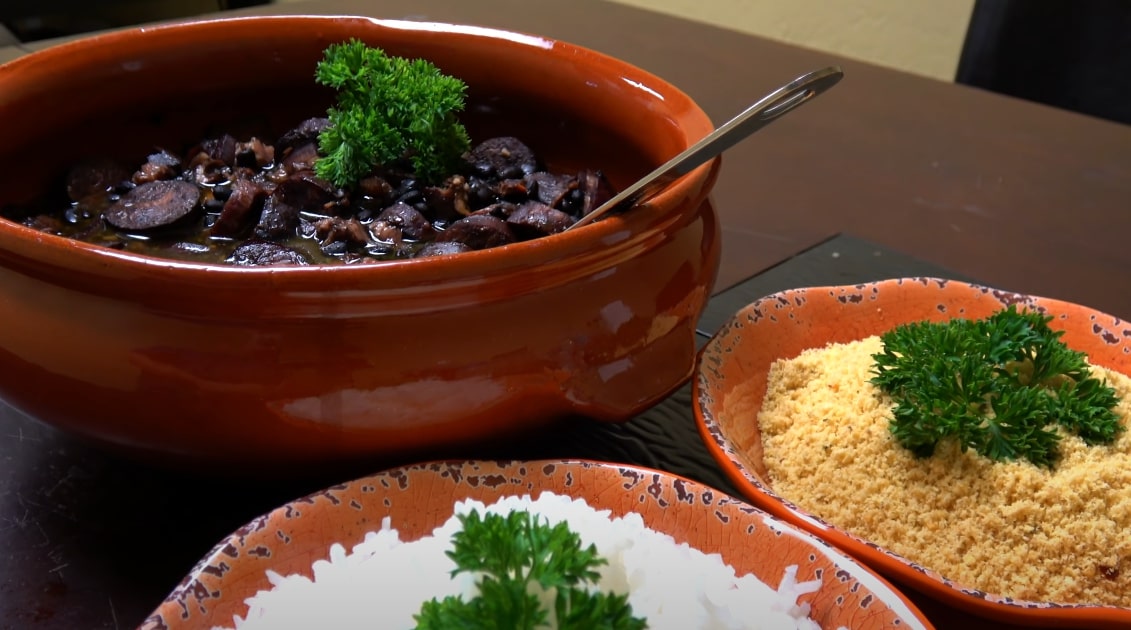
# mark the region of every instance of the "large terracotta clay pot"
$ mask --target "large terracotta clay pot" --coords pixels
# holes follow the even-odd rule
[[[642,208],[552,237],[454,256],[363,266],[240,268],[180,263],[132,255],[35,231],[13,222],[0,220],[0,398],[42,421],[117,448],[166,462],[282,465],[416,451],[523,430],[560,417],[579,415],[622,422],[667,395],[689,377],[694,362],[694,325],[710,294],[719,261],[719,227],[708,197],[719,166],[717,159],[693,172]],[[710,132],[713,124],[687,96],[655,76],[601,54],[543,38],[472,27],[340,17],[273,17],[212,21],[123,31],[46,49],[0,67],[0,204],[22,204],[46,193],[73,162],[94,153],[138,159],[155,146],[188,147],[213,129],[249,121],[283,130],[307,117],[323,114],[333,95],[313,82],[314,67],[326,45],[356,37],[396,55],[426,58],[470,84],[466,121],[473,138],[505,133],[521,137],[552,166],[563,169],[600,168],[616,188],[625,186]]]

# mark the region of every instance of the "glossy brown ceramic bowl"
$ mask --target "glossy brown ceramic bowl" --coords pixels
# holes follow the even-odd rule
[[[115,447],[170,462],[210,460],[230,464],[286,464],[411,451],[499,435],[575,413],[607,421],[623,421],[666,395],[689,377],[694,363],[694,324],[710,293],[719,261],[718,224],[707,196],[719,167],[715,160],[681,180],[645,207],[552,237],[472,253],[367,266],[240,268],[189,264],[129,255],[0,221],[0,398],[40,420]],[[124,31],[54,47],[0,66],[0,203],[26,203],[59,181],[62,171],[89,153],[142,157],[155,146],[189,147],[213,129],[251,120],[282,130],[324,112],[333,95],[312,81],[315,64],[328,44],[356,37],[396,55],[426,58],[470,84],[466,122],[474,140],[504,133],[520,137],[554,169],[602,168],[614,187],[623,187],[707,134],[713,124],[684,93],[653,75],[601,54],[544,38],[473,27],[341,17],[268,17],[211,21]]]
[[[637,512],[646,526],[703,552],[717,554],[741,576],[749,573],[776,590],[788,566],[797,566],[797,581],[821,580],[820,590],[799,597],[811,606],[810,617],[823,628],[863,630],[932,628],[914,605],[879,576],[822,541],[741,502],[692,481],[651,469],[583,461],[505,462],[469,461],[429,463],[393,469],[330,488],[280,507],[256,519],[221,541],[192,570],[140,627],[171,630],[233,625],[233,616],[247,617],[246,599],[271,586],[266,572],[312,577],[312,562],[329,558],[330,547],[337,542],[349,551],[387,518],[406,543],[430,534],[453,514],[455,502],[471,498],[489,504],[503,497],[528,495],[535,499],[545,491],[585,501],[591,508],[610,511],[613,518]]]
[[[793,358],[804,350],[876,336],[902,323],[923,320],[939,321],[955,317],[982,318],[1013,303],[1055,316],[1050,326],[1064,331],[1063,342],[1088,354],[1090,362],[1126,374],[1131,374],[1131,326],[1120,319],[1079,305],[948,280],[913,278],[849,286],[802,288],[767,296],[738,311],[703,348],[693,383],[696,420],[709,451],[743,495],[757,506],[840,547],[901,586],[916,589],[952,607],[1018,627],[1131,628],[1131,607],[1073,605],[1055,602],[1019,600],[974,589],[822,519],[776,493],[763,460],[762,440],[757,418],[766,391],[769,367],[779,358]]]

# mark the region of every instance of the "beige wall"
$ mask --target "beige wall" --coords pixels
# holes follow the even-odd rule
[[[953,80],[974,0],[611,0],[721,26],[907,71],[948,81]]]
[[[609,0],[725,27],[940,79],[946,81],[953,80],[974,0]]]

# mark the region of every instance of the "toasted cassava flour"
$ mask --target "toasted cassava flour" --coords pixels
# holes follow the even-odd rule
[[[1073,435],[1063,434],[1060,460],[1052,470],[1023,461],[996,463],[972,451],[962,453],[952,441],[941,443],[933,456],[921,459],[897,443],[888,430],[892,400],[868,382],[872,375],[872,355],[883,350],[879,337],[810,350],[793,359],[776,361],[769,373],[767,392],[758,418],[765,452],[765,463],[774,491],[814,515],[903,556],[965,586],[1024,600],[1131,606],[1131,431],[1124,431],[1111,446],[1089,446]],[[1131,378],[1096,366],[1092,374],[1108,381],[1122,399],[1115,410],[1125,427],[1131,417]]]
[[[820,581],[796,582],[796,566],[788,567],[776,591],[752,575],[740,576],[716,554],[705,554],[660,532],[647,528],[638,514],[610,518],[609,510],[595,510],[583,500],[543,492],[535,501],[528,496],[506,497],[489,506],[474,500],[456,503],[456,515],[471,512],[505,514],[515,510],[528,510],[545,518],[551,526],[565,520],[580,537],[583,545],[595,544],[600,555],[606,559],[597,587],[606,592],[628,593],[634,616],[646,618],[649,628],[661,630],[721,629],[816,629],[820,627],[808,617],[809,605],[798,603],[798,596],[818,590]],[[248,599],[248,615],[234,619],[234,626],[242,630],[306,628],[349,629],[413,629],[413,616],[427,600],[456,594],[470,599],[477,594],[474,575],[450,576],[456,564],[445,555],[460,524],[455,515],[429,535],[412,542],[403,542],[387,518],[380,530],[369,534],[349,553],[339,544],[332,545],[328,559],[313,563],[313,580],[300,575],[284,576],[268,571],[272,587]]]

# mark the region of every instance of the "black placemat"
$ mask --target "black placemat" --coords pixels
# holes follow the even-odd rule
[[[848,285],[901,277],[933,276],[969,282],[974,280],[946,270],[938,266],[849,235],[837,235],[765,271],[714,296],[701,317],[698,329],[702,338],[709,338],[734,313],[744,306],[766,295],[789,289],[818,286]]]

